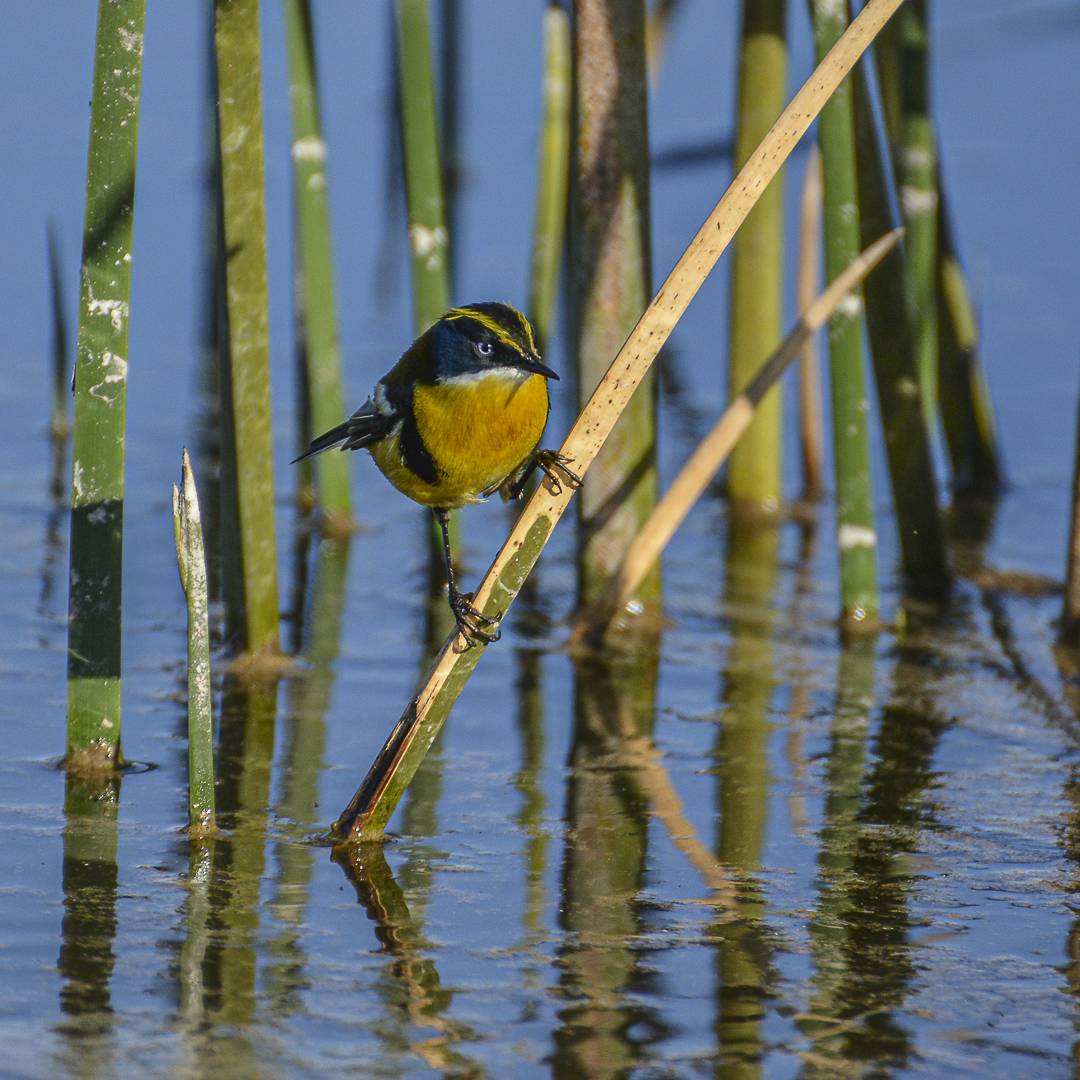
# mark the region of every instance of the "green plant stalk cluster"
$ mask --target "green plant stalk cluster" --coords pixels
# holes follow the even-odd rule
[[[925,418],[912,342],[911,322],[905,299],[902,249],[896,248],[864,283],[870,344],[905,578],[909,589],[920,595],[940,596],[948,589],[950,580],[943,525],[937,496],[930,437]],[[866,69],[860,64],[853,73],[856,145],[860,148],[857,173],[862,242],[867,243],[894,226],[889,200],[890,175],[886,170],[887,150],[880,140],[872,109]]]
[[[407,202],[415,334],[420,334],[437,320],[450,305],[449,240],[446,219],[431,49],[428,0],[396,0],[399,88]],[[432,582],[442,581],[442,533],[433,518],[428,522],[429,560]],[[454,552],[460,550],[457,514],[451,516],[451,541]]]
[[[179,573],[187,604],[188,765],[189,769],[189,829],[193,834],[215,832],[215,809],[212,696],[206,557],[197,489],[187,449],[182,454],[182,478],[180,487],[173,485],[173,515]]]
[[[569,15],[557,4],[549,3],[544,15],[544,51],[543,106],[528,308],[542,354],[550,340],[558,289],[559,271],[565,234],[569,172],[571,81],[571,32]]]
[[[309,431],[305,432],[304,447],[313,435],[339,424],[345,413],[341,358],[338,337],[326,166],[326,146],[322,132],[310,0],[285,0],[285,20],[289,70],[289,91],[293,130],[292,151],[296,224],[300,269],[299,301],[309,399]],[[348,459],[344,454],[322,454],[313,461],[322,512],[347,519],[351,516]]]
[[[867,393],[865,384],[861,291],[853,294],[829,321],[830,382],[832,407],[842,619],[848,624],[873,624],[878,614],[876,567],[876,534],[873,515]],[[833,280],[860,252],[860,232],[851,80],[845,80],[822,110],[819,128],[823,167],[825,262],[827,280]],[[833,0],[811,0],[818,63],[846,29],[845,8]]]
[[[732,251],[730,347],[728,361],[729,397],[734,400],[780,341],[782,330],[783,284],[783,171],[770,184],[740,230]],[[734,169],[740,169],[784,107],[787,81],[787,51],[785,37],[785,0],[743,0]],[[735,449],[728,464],[727,489],[732,501],[776,510],[782,497],[782,388],[779,382],[759,405],[752,424]]]
[[[574,158],[571,187],[571,252],[574,341],[577,362],[579,407],[584,405],[648,303],[651,295],[647,105],[643,4],[634,0],[582,0],[574,8]],[[589,481],[578,497],[578,597],[581,604],[590,603],[601,591],[656,502],[658,486],[656,464],[656,375],[649,371],[590,469]],[[658,566],[640,584],[634,601],[643,609],[659,610],[660,578]]]
[[[243,576],[232,582],[233,602],[229,607],[230,629],[239,636],[244,648],[252,652],[275,651],[279,644],[278,595],[272,457],[264,174],[259,13],[258,0],[215,0],[215,46],[217,66],[221,177],[223,209],[228,344],[222,381],[224,406],[230,417],[223,427],[230,444],[224,451],[226,498],[234,501],[236,520],[235,551],[228,563]]]
[[[76,364],[72,473],[69,590],[67,760],[71,768],[112,768],[121,761],[121,687],[122,553],[126,398],[134,195],[143,44],[145,0],[100,0],[93,79]]]

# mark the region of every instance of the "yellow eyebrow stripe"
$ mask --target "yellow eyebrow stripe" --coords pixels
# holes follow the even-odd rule
[[[476,309],[467,307],[465,308],[450,308],[443,317],[451,321],[463,318],[469,318],[476,322],[492,333],[500,343],[514,350],[524,356],[525,354],[521,346],[508,332],[505,327],[492,317]],[[528,336],[531,344],[532,338],[531,332]],[[520,318],[524,321],[523,317],[518,313]]]
[[[534,354],[538,352],[532,326],[523,313],[515,308],[514,311],[521,325],[523,334],[528,346],[529,352]]]

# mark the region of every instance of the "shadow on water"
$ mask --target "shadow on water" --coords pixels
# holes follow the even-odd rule
[[[484,1068],[456,1049],[454,1044],[478,1037],[467,1025],[446,1018],[454,994],[443,986],[436,965],[426,953],[430,948],[419,923],[411,914],[403,891],[388,863],[382,843],[368,843],[339,851],[334,858],[356,890],[357,898],[372,923],[382,953],[388,958],[379,976],[375,991],[385,1007],[385,1018],[376,1024],[376,1031],[388,1053],[399,1059],[414,1054],[431,1068],[456,1076],[484,1076]],[[416,1038],[416,1030],[435,1033],[429,1037]]]
[[[810,1010],[798,1018],[800,1028],[811,1040],[811,1049],[803,1052],[807,1075],[830,1076],[853,1065],[873,1071],[909,1066],[914,1050],[914,1035],[894,1016],[904,1005],[916,973],[910,900],[920,876],[915,860],[921,831],[938,827],[933,760],[948,724],[934,706],[943,666],[938,648],[951,634],[965,631],[961,623],[937,620],[913,625],[899,644],[873,749],[867,748],[875,704],[875,656],[868,642],[855,642],[841,653],[826,775],[825,815],[819,839],[817,911],[809,923],[815,968]]]
[[[310,608],[296,623],[302,627],[300,645],[306,667],[287,681],[285,688],[284,733],[285,743],[280,772],[281,793],[275,810],[282,822],[273,850],[277,866],[270,908],[277,931],[266,947],[272,960],[265,976],[271,1007],[280,1015],[292,1015],[301,1008],[300,995],[308,985],[307,960],[302,947],[303,920],[308,906],[315,859],[322,857],[321,850],[305,841],[322,823],[319,808],[319,781],[325,765],[326,717],[331,705],[347,593],[346,585],[350,551],[349,537],[322,540],[318,543]]]
[[[731,640],[720,694],[724,708],[717,732],[713,767],[717,780],[717,856],[737,877],[734,911],[715,926],[716,959],[715,1074],[727,1077],[760,1076],[763,1052],[761,1027],[772,980],[769,951],[761,933],[766,899],[756,876],[761,869],[771,782],[768,763],[769,709],[776,688],[774,599],[777,585],[780,534],[774,522],[732,518],[728,524],[725,600]]]
[[[242,1029],[256,1018],[260,889],[265,868],[271,765],[273,759],[277,685],[226,686],[223,697],[218,754],[218,819],[224,831],[216,840],[191,846],[188,901],[185,912],[187,939],[181,948],[181,963],[188,965],[178,973],[182,1018],[207,1019],[238,1027],[228,1040],[214,1040],[220,1053],[230,1041],[233,1057],[238,1050],[254,1054]]]
[[[65,789],[62,881],[64,912],[61,929],[61,945],[57,965],[60,976],[60,1007],[64,1017],[58,1027],[62,1038],[57,1064],[67,1076],[115,1075],[119,1050],[114,1044],[115,1019],[110,986],[116,960],[115,943],[117,930],[118,836],[117,819],[121,778],[117,773],[96,777],[84,777],[68,772]]]
[[[567,1003],[559,1010],[552,1064],[555,1075],[605,1076],[626,1074],[643,1056],[647,1047],[667,1034],[658,1013],[642,1001],[651,987],[642,949],[635,943],[643,928],[639,897],[646,865],[649,806],[624,753],[631,740],[650,740],[654,722],[659,660],[658,642],[646,642],[631,655],[593,659],[576,666],[574,688],[574,731],[570,753],[565,820],[567,835],[561,883],[560,924],[565,936],[556,961],[560,971],[558,995]]]

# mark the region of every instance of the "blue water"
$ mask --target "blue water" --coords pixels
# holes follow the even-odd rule
[[[412,692],[423,662],[425,539],[421,516],[358,457],[353,489],[366,529],[351,542],[343,588],[318,589],[333,568],[331,551],[311,553],[306,641],[316,607],[338,597],[338,649],[284,681],[270,704],[226,702],[220,799],[230,830],[203,865],[185,841],[184,624],[167,501],[183,444],[199,445],[206,27],[197,5],[152,5],[147,21],[131,321],[125,568],[124,751],[157,768],[122,779],[115,816],[65,814],[65,775],[50,767],[64,743],[66,516],[51,516],[45,221],[59,227],[68,311],[74,321],[94,16],[91,3],[52,11],[18,0],[6,6],[0,130],[6,207],[0,278],[6,316],[0,401],[1,707],[8,751],[0,763],[0,1023],[5,1075],[619,1075],[1073,1075],[1077,1025],[1078,693],[1054,661],[1056,594],[1024,596],[964,580],[947,615],[857,651],[839,649],[831,507],[822,505],[811,545],[795,522],[780,529],[774,572],[746,572],[718,497],[703,501],[664,557],[666,628],[656,671],[578,672],[558,647],[574,594],[572,521],[560,527],[539,568],[547,621],[536,639],[516,620],[483,659],[391,829],[391,843],[349,875],[305,839],[339,813]],[[1075,425],[1080,216],[1076,212],[1080,27],[1066,0],[935,5],[935,103],[952,206],[977,302],[1011,486],[981,544],[967,541],[966,563],[1062,579]],[[411,321],[400,190],[389,119],[389,5],[318,1],[317,26],[348,399],[359,402],[408,341]],[[540,56],[536,5],[463,3],[455,300],[524,299],[532,214]],[[655,276],[664,275],[727,184],[731,164],[719,153],[676,167],[664,155],[730,140],[734,82],[735,5],[682,4],[651,105]],[[289,138],[280,11],[263,10],[276,477],[283,604],[294,582],[292,297]],[[668,480],[724,400],[726,265],[719,265],[672,342],[687,398],[662,404],[662,472]],[[467,513],[464,528],[469,578],[481,572],[507,528],[495,504]],[[887,516],[881,565],[888,614],[896,611],[896,542]],[[794,3],[792,83],[810,70],[805,11]],[[554,444],[569,424],[569,404],[557,402],[548,438]],[[794,207],[804,157],[797,153],[786,191]]]

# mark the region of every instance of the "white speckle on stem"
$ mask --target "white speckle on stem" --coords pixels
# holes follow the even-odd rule
[[[306,188],[311,191],[320,191],[326,189],[326,181],[325,172],[318,171],[311,174],[306,182]]]
[[[876,547],[877,537],[876,532],[873,528],[861,525],[843,524],[838,531],[838,544],[841,550],[849,550],[855,548],[872,548]]]
[[[139,31],[130,29],[126,27],[119,27],[118,33],[122,47],[128,52],[141,53],[143,45],[143,34]]]
[[[291,154],[294,161],[303,161],[321,164],[326,161],[326,145],[324,140],[321,136],[312,134],[292,142]]]
[[[127,318],[129,313],[129,306],[127,302],[119,299],[90,299],[88,306],[88,313],[92,315],[99,314],[109,316],[114,330],[119,331],[123,328],[123,320]]]
[[[836,314],[849,319],[857,318],[861,313],[863,309],[863,305],[861,297],[857,292],[853,292],[846,295],[837,305],[835,310]]]
[[[902,185],[900,193],[900,200],[905,217],[910,218],[929,214],[936,211],[938,199],[936,191],[919,188],[908,185]]]
[[[427,270],[433,270],[438,266],[448,239],[447,232],[443,225],[432,228],[417,223],[410,226],[409,235],[412,251],[417,258],[424,259]]]
[[[222,139],[222,153],[227,154],[235,152],[243,145],[246,140],[249,130],[247,126],[239,126]]]
[[[73,476],[72,483],[74,495],[78,498],[82,498],[84,494],[83,479],[83,467],[80,461],[75,461],[73,465]]]

